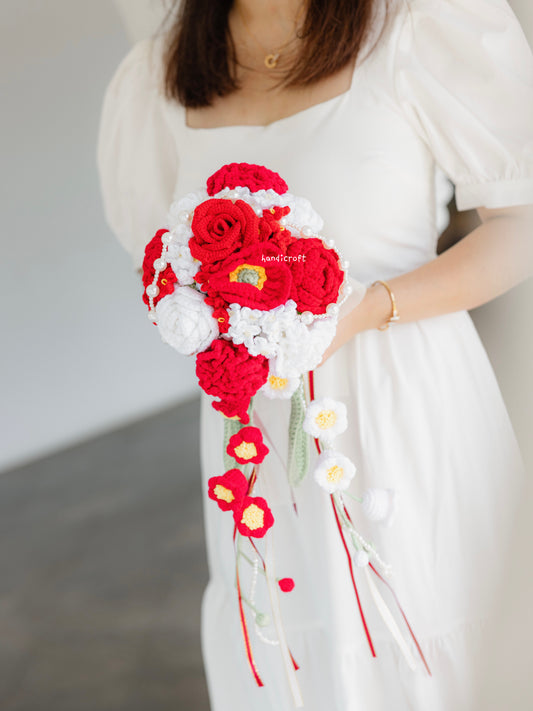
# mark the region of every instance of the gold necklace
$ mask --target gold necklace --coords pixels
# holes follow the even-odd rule
[[[296,33],[295,31],[300,20],[305,4],[306,3],[302,2],[295,19],[294,24],[287,38],[283,44],[269,52],[251,31],[245,21],[239,9],[237,11],[239,19],[244,29],[249,36],[262,50],[265,54],[263,62],[266,68],[270,70],[276,67],[280,59],[282,50],[283,50],[295,39]]]

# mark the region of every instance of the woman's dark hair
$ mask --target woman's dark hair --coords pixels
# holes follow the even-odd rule
[[[176,99],[186,107],[207,107],[216,96],[225,96],[238,88],[235,72],[236,61],[235,50],[229,30],[228,17],[234,0],[181,0],[178,14],[170,30],[165,60],[165,86],[167,97]],[[283,79],[284,86],[299,86],[308,85],[333,74],[357,58],[370,29],[376,0],[308,0],[308,7],[301,33],[302,43],[300,54]],[[385,5],[385,0],[377,0]]]

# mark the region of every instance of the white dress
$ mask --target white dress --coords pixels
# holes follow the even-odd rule
[[[257,486],[271,504],[276,521],[273,532],[277,576],[294,578],[297,587],[281,599],[289,646],[300,667],[297,675],[308,711],[462,711],[469,709],[474,660],[487,623],[509,525],[521,485],[520,459],[512,429],[489,361],[466,311],[359,334],[316,372],[316,390],[347,403],[349,427],[338,448],[358,465],[351,489],[356,495],[370,486],[396,489],[400,507],[393,527],[382,531],[359,524],[394,569],[393,584],[426,655],[434,677],[410,670],[375,613],[362,584],[363,600],[377,652],[377,660],[370,656],[328,498],[310,478],[295,492],[299,516],[295,516],[282,463],[271,453]],[[375,51],[355,69],[350,91],[269,125],[195,129],[187,127],[184,108],[165,99],[161,91],[160,40],[139,43],[122,63],[108,88],[101,124],[99,161],[105,204],[111,226],[139,267],[146,242],[164,222],[170,200],[204,184],[207,177],[226,162],[259,162],[280,173],[293,193],[307,197],[325,220],[324,234],[333,238],[350,265],[351,276],[366,284],[407,272],[434,258],[442,214],[449,196],[446,176],[454,183],[459,209],[533,203],[533,61],[520,27],[504,0],[413,0],[401,3]],[[202,640],[212,711],[283,711],[293,708],[278,648],[262,643],[252,631],[252,644],[265,688],[257,688],[246,664],[235,593],[231,519],[206,498],[205,515],[211,580],[204,596]],[[204,401],[202,420],[203,487],[208,477],[222,474],[222,417]],[[286,443],[286,405],[257,397],[257,409],[283,460]]]

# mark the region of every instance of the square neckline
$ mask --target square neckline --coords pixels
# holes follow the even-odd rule
[[[187,119],[187,108],[181,104],[179,105],[182,110],[184,128],[190,132],[205,132],[229,129],[237,129],[241,130],[252,129],[260,129],[265,130],[276,126],[295,118],[309,113],[318,109],[343,100],[350,96],[355,82],[355,75],[360,62],[356,61],[351,72],[349,85],[346,90],[334,96],[306,107],[286,116],[280,118],[265,124],[232,124],[208,127],[193,127],[188,124]]]

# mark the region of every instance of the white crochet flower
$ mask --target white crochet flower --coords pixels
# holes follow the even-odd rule
[[[290,325],[282,334],[279,340],[279,347],[277,361],[279,374],[288,377],[294,377],[314,369],[321,361],[325,351],[333,339],[336,327],[336,319],[332,317],[324,319],[318,319],[308,326],[302,323],[299,318]]]
[[[192,355],[204,351],[219,334],[217,321],[212,316],[213,311],[212,307],[206,304],[203,294],[185,285],[184,287],[178,287],[170,294],[161,299],[155,307],[158,326],[162,340],[184,355]]]
[[[386,489],[372,488],[365,491],[362,498],[362,507],[365,514],[370,520],[381,523],[387,527],[391,527],[395,515],[397,506],[396,499],[396,493],[394,489]]]
[[[187,212],[192,220],[194,210],[197,206],[209,198],[206,189],[202,189],[189,193],[185,196],[173,202],[170,207],[167,216],[167,224],[171,232],[177,231],[179,226],[183,224],[188,224],[182,222],[183,215]]]
[[[333,450],[326,450],[319,455],[313,473],[315,480],[327,493],[332,494],[337,491],[347,489],[356,472],[356,467],[347,457]]]
[[[178,280],[180,286],[190,285],[194,283],[194,277],[200,266],[200,261],[192,257],[190,250],[187,244],[182,244],[176,241],[172,241],[168,247],[167,258]]]
[[[301,378],[295,377],[286,378],[277,376],[274,372],[269,372],[269,373],[266,383],[260,388],[259,392],[261,392],[270,399],[290,399],[299,386]]]
[[[328,397],[324,397],[313,401],[308,405],[303,424],[303,430],[313,437],[330,443],[335,437],[343,432],[347,429],[347,415],[346,406],[341,402]]]

